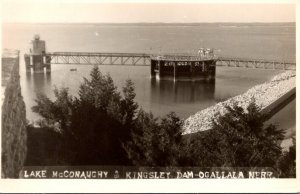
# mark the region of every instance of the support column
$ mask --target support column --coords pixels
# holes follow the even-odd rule
[[[46,64],[45,62],[46,68],[46,73],[51,73],[51,56],[45,56],[46,58]]]
[[[32,55],[33,59],[33,67],[34,73],[44,73],[44,68],[43,59],[42,55]]]
[[[150,74],[151,78],[154,78],[155,76],[155,63],[157,62],[151,59],[151,63],[150,67],[151,65],[150,70]]]
[[[216,71],[216,61],[212,61],[212,62],[211,66],[212,64],[211,69],[211,74],[213,77],[213,79],[215,79]]]
[[[209,83],[215,83],[216,68],[216,62],[217,61],[213,60],[209,62],[209,69],[208,73],[209,81],[208,79]]]
[[[163,64],[164,66],[163,61],[158,61],[158,69],[159,73],[159,77],[160,79],[162,75],[163,77]]]
[[[173,76],[175,82],[177,78],[177,61],[174,61],[173,64],[173,70],[174,76],[173,74],[174,78]]]
[[[30,59],[30,55],[24,54],[24,59],[26,68],[26,72],[29,73],[31,73],[31,68]]]
[[[190,72],[191,78],[194,78],[195,72],[194,73],[195,69],[195,63],[193,62],[189,62],[190,68]]]
[[[206,71],[205,64],[203,60],[202,62],[202,73],[205,73]]]

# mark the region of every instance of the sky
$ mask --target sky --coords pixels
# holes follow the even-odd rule
[[[128,3],[113,3],[106,1],[89,1],[87,2],[79,0],[60,0],[46,1],[26,0],[22,1],[12,0],[2,2],[2,22],[54,23],[62,23],[66,22],[73,23],[126,23],[149,22],[181,23],[206,22],[295,22],[296,18],[296,8],[295,1],[279,1],[280,2],[287,2],[290,4],[282,3],[273,3],[278,1],[266,1],[269,3],[242,3],[242,1],[233,1],[236,3],[216,3],[217,1],[213,3],[209,3],[201,1],[190,1],[187,3],[179,2],[163,3],[165,2],[148,3],[150,2],[136,3],[132,2]]]

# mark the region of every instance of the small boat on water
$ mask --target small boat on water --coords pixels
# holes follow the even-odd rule
[[[76,68],[72,68],[72,69],[69,70],[71,71],[77,71],[77,69]]]

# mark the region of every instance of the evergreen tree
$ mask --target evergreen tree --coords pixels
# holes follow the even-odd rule
[[[53,102],[43,94],[39,94],[37,95],[37,99],[34,101],[38,104],[37,105],[32,107],[32,111],[37,113],[43,117],[44,118],[43,122],[39,122],[42,124],[43,123],[46,125],[54,127],[59,130],[66,128],[70,123],[71,109],[73,105],[73,98],[69,93],[67,88],[63,88],[59,89],[55,88],[54,90],[55,98],[56,98],[54,102]]]
[[[155,134],[158,129],[157,119],[155,118],[154,117],[152,113],[147,113],[142,110],[140,110],[137,115],[137,117],[135,121],[135,125],[136,126],[131,129],[131,140],[127,142],[124,146],[124,150],[125,149],[129,159],[130,159],[135,166],[153,166],[155,163],[153,155],[155,154],[154,145],[153,139]]]
[[[293,142],[292,146],[287,150],[289,151],[284,151],[280,158],[278,159],[277,168],[278,171],[280,175],[280,177],[285,178],[296,178],[296,141],[295,136],[292,141],[294,141]]]
[[[84,78],[84,83],[80,85],[79,92],[79,100],[85,102],[93,104],[96,108],[99,108],[106,111],[109,104],[114,102],[118,103],[119,102],[121,97],[109,74],[103,76],[96,65],[92,70],[90,74],[91,79]]]
[[[136,95],[134,89],[134,85],[132,81],[130,80],[126,80],[126,84],[124,88],[123,86],[123,92],[124,98],[122,101],[121,111],[122,115],[124,115],[123,121],[125,125],[127,125],[131,126],[134,120],[136,112],[138,108],[138,106],[136,102],[134,100]]]
[[[141,166],[165,166],[178,165],[180,158],[180,149],[182,137],[181,133],[182,121],[173,113],[168,114],[166,117],[162,118],[160,122],[158,122],[158,118],[155,118],[151,113],[147,113],[142,110],[140,110],[137,116],[136,123],[135,127],[131,131],[131,140],[124,147],[127,153],[128,157],[134,165]]]
[[[49,127],[53,127],[58,123],[62,139],[60,154],[66,164],[79,165],[123,165],[128,164],[126,154],[122,146],[124,142],[128,141],[130,128],[132,127],[138,105],[134,101],[135,96],[133,83],[128,80],[123,90],[123,98],[117,90],[110,75],[102,75],[98,67],[94,67],[90,74],[90,79],[85,78],[79,89],[79,94],[77,98],[70,96],[67,89],[63,88],[59,90],[55,89],[54,93],[56,98],[54,102],[43,95],[39,95],[36,101],[37,105],[33,107],[33,111],[41,115],[44,119],[43,123]]]
[[[156,148],[154,157],[158,166],[178,166],[180,159],[181,154],[182,134],[182,129],[183,121],[173,112],[172,112],[163,117],[160,124],[159,129],[155,134],[154,139],[154,145],[157,146]]]
[[[200,152],[194,155],[198,164],[202,166],[220,166],[253,167],[273,167],[280,156],[282,152],[280,145],[284,137],[283,130],[279,130],[273,125],[264,125],[267,120],[267,115],[261,113],[261,109],[252,101],[245,112],[243,108],[236,105],[232,108],[227,106],[228,113],[213,121],[213,125],[212,129],[203,134],[199,134],[200,138],[194,138],[190,149],[196,149]]]
[[[72,125],[67,136],[66,145],[71,150],[76,150],[77,152],[72,154],[70,162],[75,161],[80,164],[87,164],[87,160],[90,165],[98,164],[96,165],[119,165],[128,163],[125,153],[122,147],[122,143],[125,142],[128,135],[124,135],[128,129],[123,120],[125,112],[123,114],[121,108],[131,110],[132,108],[123,103],[127,99],[121,97],[121,96],[113,82],[112,78],[108,75],[103,76],[96,66],[92,70],[90,75],[91,79],[84,79],[84,83],[80,85],[79,97],[76,101],[73,111],[72,120]],[[127,118],[132,120],[134,118]]]
[[[59,144],[59,152],[57,161],[61,164],[72,165],[123,165],[150,166],[190,166],[213,167],[275,167],[280,170],[282,176],[295,176],[295,146],[291,147],[289,151],[282,154],[281,143],[284,137],[283,130],[278,130],[273,124],[265,125],[269,115],[261,114],[261,109],[252,101],[246,110],[236,105],[232,107],[227,107],[227,113],[214,119],[212,129],[194,134],[182,135],[182,120],[175,113],[171,113],[159,119],[141,109],[138,111],[138,104],[134,101],[135,95],[133,82],[128,79],[120,94],[109,75],[102,75],[98,67],[94,67],[90,74],[90,79],[85,78],[79,89],[78,98],[70,96],[66,88],[54,90],[56,100],[52,101],[44,95],[38,95],[36,101],[37,105],[31,109],[43,117],[42,123],[45,127],[59,129],[60,140]]]

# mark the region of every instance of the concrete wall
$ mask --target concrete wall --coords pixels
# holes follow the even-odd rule
[[[2,90],[4,89],[4,94],[2,97],[2,164],[2,169],[1,178],[19,178],[19,173],[24,163],[26,157],[27,147],[26,117],[25,104],[22,97],[21,92],[20,80],[19,71],[19,53],[15,54],[17,55],[9,56],[3,55],[2,60]]]
[[[289,103],[296,98],[296,87],[292,89],[285,94],[274,102],[272,103],[268,106],[263,109],[262,112],[262,113],[266,114],[267,112],[270,119],[273,116],[283,108]]]

